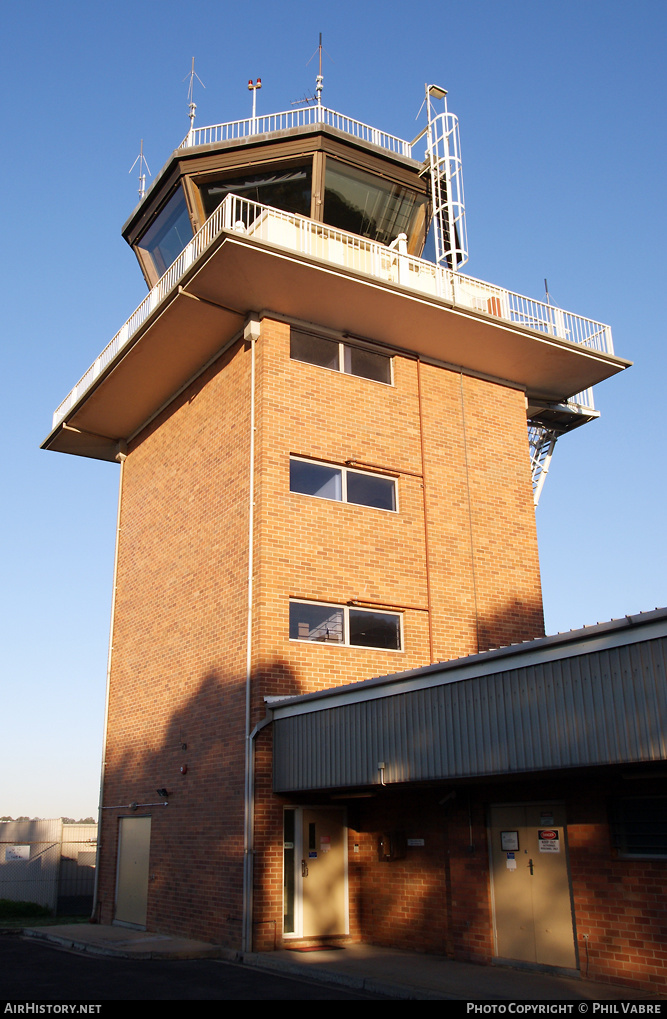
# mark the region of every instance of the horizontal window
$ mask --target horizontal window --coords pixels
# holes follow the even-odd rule
[[[667,797],[639,797],[618,799],[611,804],[611,824],[612,844],[620,856],[667,858]]]
[[[292,329],[290,341],[290,355],[292,359],[391,385],[391,357],[375,353],[364,348],[352,346],[341,341],[331,340],[298,330]]]
[[[345,467],[339,467],[292,457],[290,461],[290,491],[336,501],[346,502],[385,510],[396,511],[396,479]]]
[[[311,165],[259,171],[249,171],[247,175],[223,178],[219,180],[207,181],[200,185],[200,192],[207,217],[211,215],[228,194],[232,193],[242,198],[286,211],[309,216],[311,203]],[[253,210],[246,210],[245,218],[255,214]]]
[[[401,614],[319,603],[290,601],[290,639],[297,640],[381,649],[401,650]]]

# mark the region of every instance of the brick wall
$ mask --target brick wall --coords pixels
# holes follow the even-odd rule
[[[434,659],[458,657],[495,644],[537,636],[543,632],[538,560],[527,445],[524,395],[515,390],[395,356],[391,386],[289,359],[290,326],[264,318],[257,348],[257,437],[254,647],[255,721],[264,716],[263,695],[308,692],[423,665]],[[341,605],[355,598],[403,611],[404,649],[398,652],[289,641],[289,598],[320,600]],[[398,474],[399,514],[289,492],[289,453],[341,465],[348,461],[377,465]],[[282,802],[271,795],[270,754],[257,759],[256,872],[256,918],[267,938],[272,918],[282,917]],[[363,879],[377,850],[374,836],[360,836],[359,853],[349,855],[351,927],[393,944],[400,935],[395,920],[378,921],[385,908],[372,906]],[[405,887],[424,881],[424,902],[429,901],[426,877],[417,878],[404,863],[389,868],[384,864],[377,879],[378,896],[394,895],[405,913],[400,925],[407,943],[415,944],[414,904],[398,878],[404,872]],[[442,946],[441,923],[424,936],[424,945]],[[427,573],[427,543],[434,645],[430,648]],[[425,491],[428,519],[424,518]]]
[[[282,663],[286,666],[266,693],[305,692],[472,653],[495,645],[542,635],[543,625],[535,522],[531,491],[523,393],[402,357],[394,357],[394,385],[389,386],[289,359],[289,325],[264,319],[258,349],[258,426],[255,639],[259,666]],[[403,609],[405,645],[401,652],[361,650],[330,645],[305,645],[288,641],[289,597],[344,604],[353,598]],[[398,474],[399,514],[289,492],[289,453],[342,465],[348,460],[378,465]],[[429,646],[429,590],[427,580],[427,546],[434,647]]]
[[[651,859],[621,859],[612,847],[607,810],[607,801],[624,787],[619,782],[612,785],[596,783],[588,786],[586,793],[575,797],[569,811],[568,835],[581,970],[591,978],[635,988],[648,987],[665,992],[667,988],[667,901],[664,894],[667,881],[667,860]],[[625,792],[638,796],[657,794],[657,782],[634,781],[625,785]]]
[[[130,447],[124,470],[104,796],[105,805],[157,802],[157,788],[169,789],[169,807],[137,810],[152,815],[147,927],[239,944],[243,847],[243,753],[249,437],[249,353],[239,344],[184,392]],[[105,810],[103,822],[99,919],[109,923],[113,917],[118,815],[129,811]]]
[[[256,347],[256,398],[252,663],[252,724],[265,716],[264,695],[308,692],[466,654],[496,643],[528,638],[542,632],[538,561],[530,485],[523,393],[395,356],[391,386],[289,360],[289,325],[264,318]],[[172,403],[131,445],[125,462],[107,749],[106,804],[155,803],[158,787],[170,790],[168,808],[150,808],[152,820],[147,926],[238,946],[241,928],[243,839],[243,785],[250,432],[250,348],[239,342]],[[289,598],[347,604],[352,598],[402,611],[404,643],[400,652],[289,641]],[[271,793],[270,733],[267,729],[257,740],[256,801],[255,934],[264,943],[272,943],[282,930],[282,802]],[[341,464],[348,460],[374,464],[398,475],[399,514],[305,496],[289,491],[289,453]],[[389,930],[363,888],[375,845],[359,832],[359,852],[350,858],[352,933],[371,929],[388,938]],[[100,919],[109,923],[113,915],[118,810],[105,811],[100,881]],[[427,877],[405,872],[406,886],[424,882],[424,903],[430,901]],[[413,906],[406,902],[402,930],[414,929]],[[401,866],[394,870],[397,900],[402,898]]]

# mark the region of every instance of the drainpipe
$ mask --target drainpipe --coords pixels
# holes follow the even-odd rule
[[[106,755],[111,670],[113,646],[116,595],[122,500],[124,472],[124,463],[127,458],[125,442],[121,442],[115,458],[120,464],[119,491],[118,498],[116,538],[115,545],[109,639],[106,684],[105,707],[100,785],[98,805],[98,836],[97,840],[92,912],[91,919],[95,923],[98,901],[98,887],[100,868],[100,859],[103,803]]]
[[[251,356],[250,444],[249,483],[248,566],[247,605],[247,642],[245,698],[245,776],[244,799],[244,851],[243,874],[242,952],[252,952],[253,883],[254,847],[254,737],[257,733],[251,731],[251,691],[252,635],[253,574],[254,507],[255,427],[255,344],[260,334],[260,320],[254,315],[249,317],[244,330],[244,341],[250,342]]]

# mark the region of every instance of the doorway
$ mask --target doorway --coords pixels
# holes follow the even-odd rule
[[[144,927],[146,923],[151,823],[151,817],[120,817],[119,822],[119,836],[115,911],[114,922],[133,926]]]
[[[347,857],[347,835],[344,810],[324,807],[285,808],[284,818],[284,935],[298,937],[319,937],[344,935],[348,933]]]
[[[491,806],[489,832],[496,955],[500,958],[568,969],[577,969],[577,964],[566,836],[565,810],[562,804],[518,804]]]

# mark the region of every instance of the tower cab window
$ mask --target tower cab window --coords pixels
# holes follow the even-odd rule
[[[310,216],[312,165],[257,171],[250,170],[244,174],[203,182],[199,185],[201,197],[206,217],[211,215],[229,193],[254,202],[305,216]]]
[[[326,163],[323,220],[326,224],[369,238],[383,244],[389,244],[402,232],[408,236],[408,251],[420,253],[423,245],[428,202],[427,197],[409,188],[328,157]]]
[[[151,225],[138,242],[138,246],[151,261],[158,277],[162,276],[193,237],[193,233],[183,190],[179,187],[153,221]]]

